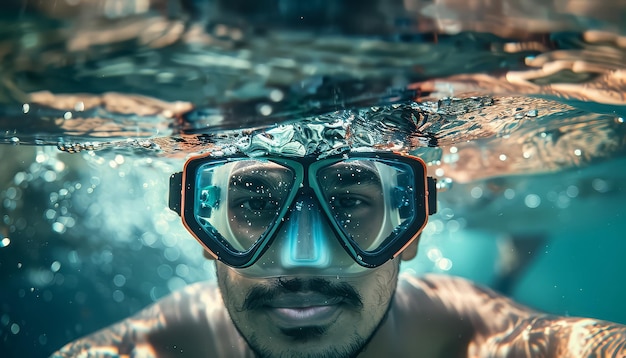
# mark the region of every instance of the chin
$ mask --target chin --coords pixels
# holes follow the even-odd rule
[[[255,352],[258,358],[288,357],[307,358],[347,358],[354,357],[362,350],[362,345],[360,342],[344,343],[339,343],[328,337],[328,341],[321,339],[313,339],[306,342],[300,342],[294,343],[293,341],[287,345],[289,348],[285,349],[286,345],[281,345],[280,349],[274,350],[275,347],[263,347],[259,350],[255,349]]]

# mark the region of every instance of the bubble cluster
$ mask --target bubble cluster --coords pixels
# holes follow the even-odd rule
[[[451,258],[444,257],[440,249],[436,247],[432,247],[427,252],[427,256],[430,261],[434,263],[436,269],[442,271],[449,271],[452,267],[453,264]]]

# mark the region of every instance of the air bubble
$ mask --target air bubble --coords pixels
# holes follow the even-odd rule
[[[275,89],[270,92],[269,97],[273,102],[279,102],[283,100],[284,98],[284,92],[278,89]]]
[[[440,250],[437,248],[432,248],[427,251],[427,256],[432,262],[436,262],[442,258],[442,254]]]
[[[26,180],[27,180],[27,174],[23,172],[19,172],[17,173],[16,173],[13,180],[16,185],[19,185]]]
[[[443,271],[447,271],[451,269],[452,267],[452,262],[450,259],[446,258],[440,258],[442,259],[438,260],[436,264],[439,269]]]
[[[578,196],[579,192],[579,191],[578,187],[574,185],[570,185],[566,190],[566,195],[571,198],[574,198]]]
[[[441,178],[437,181],[436,186],[437,190],[443,192],[451,189],[453,184],[453,182],[451,178]]]
[[[1,241],[0,239],[0,248],[8,247],[10,245],[11,241],[8,237],[4,237]]]
[[[455,214],[453,210],[450,208],[443,208],[442,210],[441,208],[440,214],[442,217],[448,220],[452,219],[453,218]]]
[[[598,178],[592,180],[592,188],[598,192],[602,193],[606,193],[609,189],[609,185],[608,184],[605,180]]]
[[[57,173],[55,171],[51,170],[48,170],[43,173],[42,177],[44,180],[45,181],[49,183],[52,182],[56,181],[57,177]]]
[[[177,247],[168,247],[164,250],[163,255],[168,261],[172,262],[177,261],[180,257],[180,249]]]
[[[10,187],[6,190],[5,194],[6,198],[13,200],[18,199],[18,190],[14,187]]]
[[[126,282],[126,278],[124,275],[120,274],[116,274],[113,279],[113,281],[114,285],[118,287],[122,287],[124,286]]]
[[[59,222],[56,222],[52,224],[52,230],[58,233],[64,233],[66,230],[65,225]]]
[[[178,264],[175,269],[176,275],[182,278],[184,278],[188,276],[190,272],[189,267],[185,264]]]
[[[452,154],[445,155],[443,156],[442,161],[445,163],[450,164],[458,162],[460,158],[459,154],[455,153],[450,153]],[[440,167],[438,170],[441,169]]]
[[[168,289],[171,291],[175,291],[181,289],[187,285],[186,281],[179,277],[175,276],[168,280],[167,285]]]
[[[125,297],[124,293],[120,290],[116,290],[114,291],[113,292],[112,297],[115,302],[120,303],[124,301]]]
[[[472,198],[477,199],[481,198],[483,196],[483,192],[482,188],[478,187],[473,187],[470,192],[470,196],[471,194]]]
[[[561,209],[563,209],[567,208],[571,204],[571,200],[567,195],[561,194],[560,194],[557,199],[556,202],[556,206]]]
[[[541,199],[538,195],[534,194],[529,194],[525,197],[524,201],[525,205],[529,208],[537,208],[541,203]]]
[[[35,160],[37,163],[42,163],[49,159],[49,156],[46,154],[42,152],[38,152],[36,155]]]
[[[258,106],[258,111],[261,115],[265,116],[269,116],[273,111],[273,107],[268,104],[262,104]]]
[[[173,270],[170,265],[164,264],[162,264],[157,267],[157,273],[162,279],[166,280],[172,277],[173,275]]]
[[[449,220],[446,225],[446,229],[451,232],[456,232],[463,228],[460,222],[456,220]]]

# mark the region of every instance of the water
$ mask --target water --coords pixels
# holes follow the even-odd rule
[[[57,1],[43,2],[11,0],[0,7],[0,141],[0,193],[2,222],[0,226],[0,345],[5,356],[45,356],[64,343],[128,315],[185,284],[213,277],[212,268],[174,214],[166,208],[168,175],[179,170],[188,152],[224,148],[264,128],[314,118],[352,120],[354,133],[376,146],[406,148],[425,158],[442,188],[439,212],[426,229],[418,257],[405,270],[445,272],[465,276],[503,291],[521,302],[556,314],[583,315],[626,323],[621,282],[624,222],[626,119],[626,36],[624,3],[504,2],[499,6],[452,1],[363,2],[356,8],[345,2],[309,2],[263,1],[252,4],[235,1]]]

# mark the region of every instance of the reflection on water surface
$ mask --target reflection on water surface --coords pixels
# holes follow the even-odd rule
[[[625,4],[621,1],[607,2],[555,1],[378,1],[290,2],[286,1],[114,0],[37,1],[10,0],[0,6],[0,139],[3,170],[0,176],[0,266],[2,270],[0,341],[9,352],[34,351],[48,354],[61,343],[127,315],[172,290],[212,275],[195,242],[179,227],[178,218],[166,209],[164,194],[168,175],[179,168],[186,153],[227,148],[275,125],[314,121],[346,123],[349,134],[373,146],[407,149],[426,158],[430,170],[449,191],[441,194],[440,215],[429,224],[421,254],[412,270],[448,271],[495,285],[501,272],[519,270],[508,292],[520,300],[562,314],[594,315],[626,323],[626,315],[618,304],[626,293],[618,292],[614,301],[601,301],[590,292],[613,292],[611,273],[625,269],[618,264],[624,181],[626,62]],[[519,246],[532,253],[533,260],[523,260]],[[593,270],[582,269],[577,263],[588,261]],[[476,250],[471,259],[457,251]],[[476,261],[489,262],[489,267],[476,266]]]

